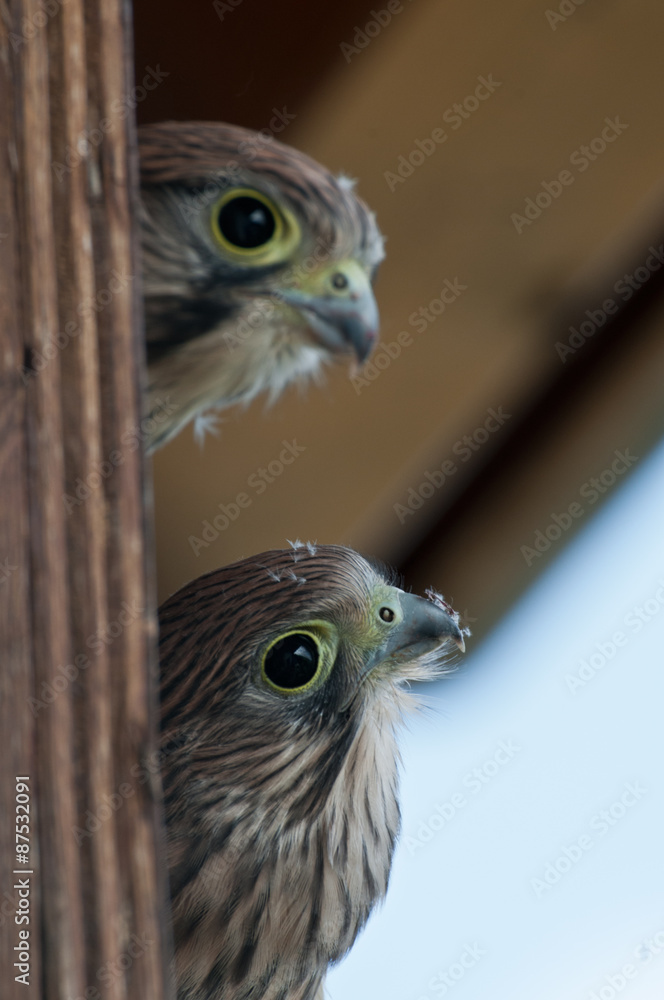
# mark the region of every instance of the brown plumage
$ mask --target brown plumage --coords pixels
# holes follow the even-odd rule
[[[160,609],[161,696],[163,772],[178,993],[179,1000],[313,1000],[321,997],[326,967],[344,955],[387,887],[393,849],[399,826],[397,729],[403,713],[411,705],[407,682],[442,676],[452,641],[464,649],[457,616],[436,594],[429,601],[401,591],[382,573],[349,548],[295,544],[292,550],[270,551],[205,575],[176,593]]]
[[[377,339],[378,313],[370,284],[383,254],[383,241],[372,215],[344,178],[338,179],[306,155],[246,129],[218,123],[172,122],[139,128],[141,166],[143,275],[149,377],[148,410],[157,424],[148,447],[159,448],[194,418],[204,430],[206,411],[250,400],[265,390],[275,398],[289,382],[315,375],[326,360],[345,355],[364,361]]]

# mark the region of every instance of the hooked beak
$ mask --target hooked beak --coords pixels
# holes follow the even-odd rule
[[[360,680],[364,679],[379,664],[386,664],[388,668],[413,661],[437,649],[450,640],[455,643],[461,652],[466,651],[463,634],[455,618],[442,608],[433,602],[415,595],[395,590],[403,615],[401,622],[395,627],[385,642],[373,652],[361,672]]]
[[[413,659],[437,648],[450,638],[462,652],[466,651],[463,634],[456,620],[446,611],[431,601],[413,594],[399,592],[399,600],[403,614],[403,619],[388,640],[383,652],[384,658],[396,656],[398,661]]]
[[[343,708],[346,708],[365,679],[376,669],[386,668],[389,674],[395,667],[411,663],[441,647],[451,639],[461,652],[465,652],[464,634],[458,624],[458,615],[454,612],[450,613],[432,601],[392,588],[401,610],[401,621],[396,624],[384,642],[372,651],[358,673],[357,684]]]
[[[379,325],[379,313],[369,278],[363,268],[352,259],[328,265],[307,277],[300,287],[282,290],[278,297],[299,312],[318,341],[333,353],[354,353],[361,364],[367,359],[377,340]]]

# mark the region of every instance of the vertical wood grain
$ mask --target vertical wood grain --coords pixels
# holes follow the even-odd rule
[[[9,567],[0,585],[0,724],[9,749],[0,760],[0,799],[4,815],[14,817],[14,775],[29,774],[32,794],[30,986],[16,982],[13,949],[19,938],[13,910],[13,825],[0,831],[0,890],[7,907],[0,909],[0,977],[5,997],[101,1000],[159,1000],[170,997],[165,958],[165,879],[159,863],[160,788],[155,766],[155,625],[151,543],[140,426],[140,395],[143,361],[138,260],[132,225],[137,197],[134,128],[125,100],[131,81],[130,7],[121,0],[17,0],[0,6],[2,111],[0,115],[0,313],[2,345],[0,564]]]

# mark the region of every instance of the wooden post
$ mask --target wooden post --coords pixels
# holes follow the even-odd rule
[[[0,979],[4,998],[159,1000],[172,996],[165,971],[165,878],[159,866],[160,792],[156,746],[156,636],[150,529],[147,536],[140,381],[143,363],[139,265],[132,225],[136,217],[137,179],[133,114],[127,97],[131,84],[130,9],[122,0],[11,0],[0,5],[0,298],[2,398],[0,436],[0,734]],[[28,795],[30,812],[19,811],[21,835],[16,839],[17,778],[19,805]]]

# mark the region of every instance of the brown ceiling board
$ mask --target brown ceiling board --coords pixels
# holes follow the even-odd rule
[[[305,107],[282,137],[332,167],[353,176],[387,236],[387,257],[375,285],[382,316],[382,341],[392,345],[401,332],[411,336],[407,346],[358,391],[342,368],[330,370],[324,387],[288,392],[266,413],[259,402],[243,413],[226,413],[220,439],[208,439],[201,454],[187,431],[155,457],[157,532],[162,594],[209,568],[296,536],[351,543],[373,556],[402,558],[423,530],[400,524],[393,509],[420,473],[484,423],[490,408],[510,413],[516,425],[561,368],[551,340],[552,320],[579,273],[626,227],[660,183],[664,149],[660,104],[663,69],[659,41],[664,24],[664,8],[648,0],[632,4],[583,5],[554,31],[541,8],[520,0],[501,3],[407,4],[367,47],[346,60],[336,41],[336,57],[312,83]],[[307,449],[213,541],[195,556],[188,539],[227,502],[247,487],[248,476],[277,457],[283,440],[297,439]],[[511,425],[507,422],[482,452],[460,468],[453,487],[463,493]],[[431,152],[402,183],[389,179],[417,148],[417,139]],[[441,314],[422,324],[420,310],[436,309],[447,283],[465,286]],[[582,170],[582,149],[609,128],[605,119],[616,121],[614,138],[595,142],[596,157]],[[530,225],[513,220],[537,196],[543,206]],[[447,135],[433,150],[424,142],[437,127]],[[279,80],[260,98],[268,103],[279,90]],[[459,119],[453,104],[460,103],[467,117]],[[571,183],[558,180],[562,170],[570,171]],[[543,180],[554,192],[548,205]]]

